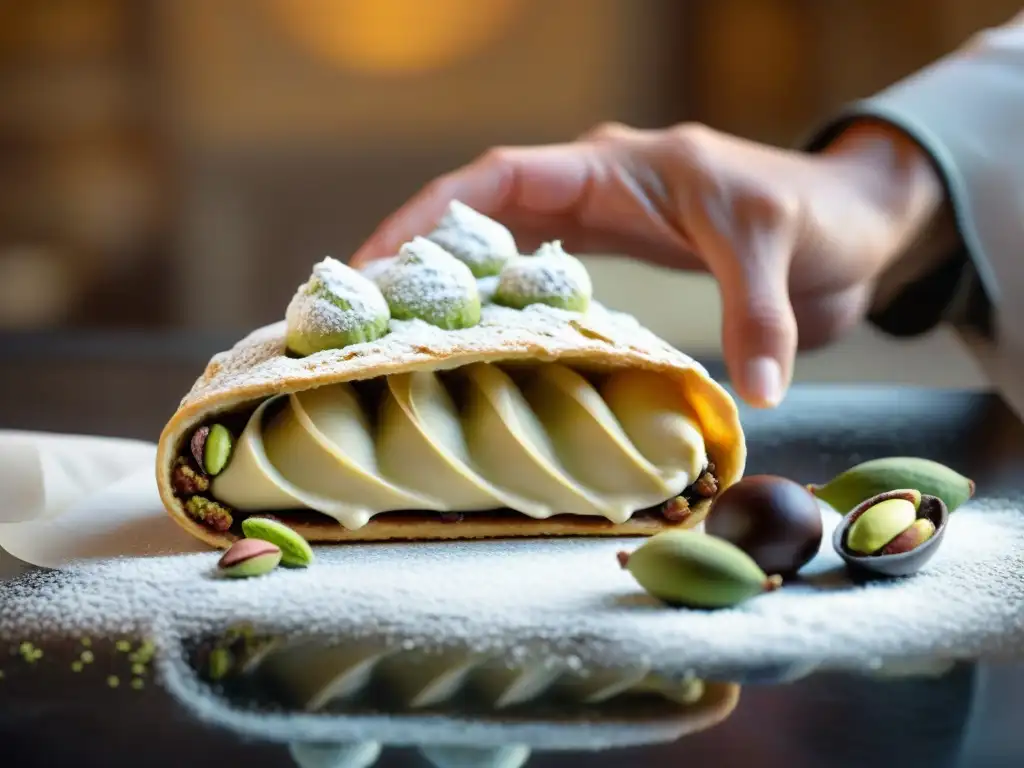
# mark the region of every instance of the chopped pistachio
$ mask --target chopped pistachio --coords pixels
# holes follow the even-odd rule
[[[92,663],[94,660],[94,655],[92,651],[87,650],[80,653],[80,658],[83,663],[88,664]]]
[[[131,647],[130,643],[125,640],[121,640],[116,643],[115,647],[118,652],[126,653],[130,651]]]
[[[141,678],[134,678],[131,682],[131,687],[136,690],[141,690],[144,686],[144,680]]]
[[[80,661],[75,661],[70,664],[72,672],[79,673],[84,669],[84,664]]]
[[[230,651],[225,648],[216,648],[211,651],[209,658],[209,670],[210,678],[214,680],[219,680],[226,676],[230,672],[233,665],[233,657]]]
[[[227,530],[231,527],[233,520],[231,513],[226,506],[201,496],[193,496],[185,502],[185,510],[192,519],[216,531],[222,532]]]
[[[119,679],[116,675],[112,675],[107,677],[107,685],[112,688],[116,688],[121,684]]]
[[[88,637],[83,637],[80,641],[82,646],[87,648],[91,647],[92,643],[91,639]]]
[[[134,663],[131,668],[132,674],[139,676],[146,674],[146,666],[140,663]]]

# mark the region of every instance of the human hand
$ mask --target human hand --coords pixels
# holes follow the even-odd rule
[[[353,266],[396,253],[402,243],[432,230],[454,198],[510,227],[523,251],[558,238],[570,253],[622,253],[664,266],[709,271],[719,283],[723,306],[723,349],[730,376],[740,396],[753,405],[765,408],[779,404],[791,379],[796,351],[827,344],[859,321],[866,312],[874,280],[926,228],[943,203],[942,187],[928,160],[914,142],[883,124],[859,123],[850,127],[820,155],[776,149],[691,124],[644,132],[617,125],[604,126],[571,143],[551,146],[493,149],[469,165],[435,180],[384,222],[353,257]]]

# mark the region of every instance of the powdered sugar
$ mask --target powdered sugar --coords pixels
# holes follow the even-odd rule
[[[253,621],[257,629],[299,635],[377,637],[391,645],[410,639],[418,649],[460,648],[505,654],[524,647],[529,658],[577,658],[577,664],[618,667],[624,659],[650,662],[654,670],[670,676],[720,665],[744,667],[815,659],[823,664],[846,665],[906,654],[1024,653],[1024,628],[1018,621],[1024,590],[1024,514],[979,508],[969,503],[952,516],[942,549],[916,577],[855,587],[846,581],[825,539],[819,559],[808,569],[808,579],[730,609],[711,612],[668,609],[647,596],[615,560],[617,550],[635,548],[638,541],[584,539],[321,546],[314,567],[303,570],[281,570],[266,578],[236,581],[211,578],[220,553],[114,560],[89,563],[0,584],[0,637],[27,633],[113,633],[163,620],[185,636],[196,635],[231,622]]]
[[[670,610],[648,597],[616,562],[615,551],[637,547],[637,540],[540,540],[317,546],[317,562],[307,570],[280,570],[267,577],[239,582],[212,578],[219,553],[116,559],[73,566],[62,572],[34,574],[0,586],[0,640],[12,642],[74,636],[150,635],[155,639],[164,684],[196,713],[215,722],[275,739],[365,739],[367,723],[358,719],[238,711],[205,689],[179,655],[182,641],[250,621],[256,631],[299,637],[363,639],[412,652],[450,649],[492,653],[518,666],[543,661],[573,669],[617,668],[642,663],[664,677],[701,676],[739,679],[768,667],[809,671],[816,667],[868,669],[917,658],[1020,658],[1024,648],[1020,610],[1024,597],[1024,517],[1013,500],[993,498],[970,502],[955,513],[940,551],[916,577],[857,586],[848,582],[828,544],[835,514],[827,513],[822,552],[804,579],[725,611]],[[461,733],[466,721],[443,728],[435,715],[429,722],[377,716],[373,728],[387,740],[465,743],[499,743],[510,734],[505,726],[485,723]],[[596,715],[583,734],[564,724],[534,725],[530,739],[576,742],[599,734],[602,743],[637,739],[636,727],[616,730]]]
[[[463,312],[465,308],[480,304],[476,281],[468,267],[439,246],[424,238],[418,237],[402,246],[396,261],[378,275],[376,281],[396,318],[430,318]]]
[[[366,370],[398,361],[444,359],[457,353],[471,354],[492,350],[499,344],[510,350],[531,349],[540,357],[556,357],[567,352],[584,356],[620,348],[652,363],[677,366],[682,364],[703,372],[701,366],[644,327],[631,315],[608,309],[593,300],[584,315],[539,304],[517,310],[493,304],[483,305],[480,323],[473,327],[455,331],[444,330],[421,321],[390,320],[390,333],[378,340],[351,345],[343,349],[330,349],[302,359],[284,356],[286,325],[280,321],[255,330],[235,344],[233,348],[214,355],[205,371],[181,402],[185,405],[200,398],[271,386],[277,390],[282,380],[316,379],[326,368],[340,372],[346,368]]]
[[[542,244],[534,256],[522,256],[506,264],[499,277],[495,300],[513,307],[536,302],[570,306],[577,302],[584,307],[593,295],[593,289],[591,279],[583,263],[563,250],[559,241]]]
[[[372,326],[389,317],[388,305],[378,287],[362,273],[331,257],[327,257],[313,266],[310,279],[300,286],[286,309],[286,322],[289,330],[314,338],[328,337],[334,334],[348,333],[359,328]]]
[[[428,239],[438,244],[468,266],[477,278],[497,274],[503,263],[519,254],[516,243],[510,231],[500,223],[483,215],[457,200],[453,200],[435,230],[428,235]]]

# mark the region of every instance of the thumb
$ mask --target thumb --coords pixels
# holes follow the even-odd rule
[[[774,407],[780,403],[791,380],[797,344],[797,326],[788,291],[789,252],[766,254],[752,254],[739,269],[719,277],[723,308],[723,349],[731,380],[742,398],[750,404],[758,408]]]

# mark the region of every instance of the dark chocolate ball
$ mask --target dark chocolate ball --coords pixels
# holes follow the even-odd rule
[[[709,534],[725,539],[745,552],[768,574],[792,575],[814,558],[819,549],[823,533],[820,508],[815,498],[804,486],[785,478],[768,475],[757,475],[744,478],[721,493],[713,504],[705,522],[705,531]]]

